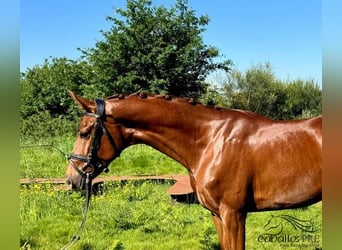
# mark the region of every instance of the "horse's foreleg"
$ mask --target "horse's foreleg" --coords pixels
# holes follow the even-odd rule
[[[224,213],[221,219],[222,219],[222,237],[220,237],[220,245],[222,250],[244,250],[245,248],[245,227],[246,213],[239,212],[229,209],[227,209]]]
[[[215,224],[217,233],[219,238],[219,241],[222,242],[223,238],[222,222],[221,219],[217,216],[213,214],[213,216],[212,217]]]

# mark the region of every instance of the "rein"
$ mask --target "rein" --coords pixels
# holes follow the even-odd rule
[[[84,227],[90,202],[91,195],[92,179],[95,178],[98,172],[108,172],[109,170],[106,164],[102,160],[98,158],[97,153],[101,145],[101,138],[104,134],[114,150],[114,152],[118,152],[117,147],[112,137],[105,126],[103,122],[105,119],[105,104],[104,100],[100,99],[95,99],[96,109],[96,113],[85,112],[82,114],[96,118],[93,135],[90,148],[87,156],[80,155],[71,153],[68,159],[70,161],[71,165],[82,177],[80,187],[83,187],[85,184],[86,195],[86,199],[84,208],[82,221],[77,231],[66,245],[61,248],[61,250],[69,249],[80,240]],[[77,167],[73,160],[84,162],[84,164],[82,168]]]
[[[86,173],[86,183],[85,181],[86,189],[86,199],[84,208],[83,213],[82,221],[78,229],[67,244],[62,247],[61,250],[65,250],[69,249],[79,241],[84,228],[87,216],[87,213],[89,208],[91,193],[91,180],[88,173],[87,175]]]

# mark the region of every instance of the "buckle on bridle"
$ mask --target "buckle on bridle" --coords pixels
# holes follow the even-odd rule
[[[92,175],[90,174],[93,174],[94,170],[94,167],[92,165],[88,164],[86,164],[82,169],[84,173]]]

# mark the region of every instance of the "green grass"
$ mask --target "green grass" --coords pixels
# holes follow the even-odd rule
[[[36,140],[28,140],[20,142],[20,178],[38,178],[40,177],[44,178],[63,177],[65,174],[67,163],[67,155],[72,151],[75,138],[52,138],[54,139]],[[66,153],[64,155],[60,151]],[[47,146],[45,145],[53,145],[51,146]]]
[[[125,183],[116,182],[105,183],[102,194],[92,197],[87,222],[81,239],[73,249],[85,250],[124,249],[138,250],[143,249],[191,249],[218,249],[218,240],[213,222],[210,213],[199,205],[172,204],[166,190],[172,185],[171,181],[160,182],[154,181],[129,181]],[[59,190],[52,184],[32,184],[22,185],[20,189],[20,243],[21,249],[59,249],[70,240],[71,236],[75,233],[81,221],[84,202],[84,198],[81,193]],[[246,250],[273,249],[322,249],[322,202],[305,208],[300,209],[253,213],[248,214],[246,228]],[[111,171],[106,175],[126,175],[147,174],[186,173],[185,169],[177,163],[151,148],[143,145],[138,145],[126,149],[119,158],[112,163],[110,167]],[[55,177],[64,177],[67,161],[58,151],[51,148],[20,148],[20,178]],[[295,228],[286,221],[277,221],[269,231],[265,226],[272,216],[276,217],[279,215],[290,215],[302,220],[311,221],[317,230],[312,233],[307,233]],[[74,138],[58,138],[51,141],[31,141],[21,142],[21,145],[51,144],[68,154],[72,151]],[[280,236],[272,238],[261,238],[268,233],[274,233],[279,223],[284,228]],[[297,238],[298,242],[284,242],[284,237]]]
[[[156,150],[148,146],[144,145],[137,145],[129,147],[122,152],[121,156],[114,160],[110,166],[110,175],[153,175],[170,174],[174,174],[181,173],[186,174],[187,172],[185,168],[170,158]]]
[[[210,213],[199,205],[192,205],[182,204],[172,205],[166,192],[173,182],[130,181],[124,184],[118,182],[105,184],[103,194],[92,197],[87,222],[81,239],[73,249],[128,249],[132,250],[145,249],[157,250],[162,249],[218,249],[218,240],[213,222]],[[80,193],[54,190],[53,184],[31,184],[20,189],[20,218],[21,224],[20,241],[21,249],[59,249],[68,242],[77,229],[81,221],[84,198]],[[284,223],[285,232],[292,237],[310,235],[318,235],[319,239],[315,244],[306,242],[293,243],[291,248],[289,243],[285,249],[298,249],[305,243],[311,247],[301,249],[314,249],[322,246],[321,229],[321,202],[305,209],[287,210],[270,212],[250,213],[247,218],[246,249],[284,249],[284,242],[260,242],[257,237],[266,232],[264,226],[272,215],[281,215],[288,214],[302,220],[311,220],[318,231],[312,234],[304,233],[294,229],[289,225]]]
[[[61,177],[65,176],[67,161],[65,157],[57,149],[62,151],[69,155],[72,151],[75,138],[72,137],[68,138],[55,138],[50,140],[30,141],[21,142],[21,146],[26,146],[53,145],[53,147],[20,147],[20,178],[36,178],[40,177],[44,178]],[[155,175],[166,174],[187,173],[184,167],[158,151],[146,145],[136,145],[125,149],[117,159],[115,159],[109,167],[110,171],[107,175],[146,175],[144,174]]]
[[[197,205],[171,205],[170,199],[166,192],[172,183],[159,183],[147,181],[130,181],[124,185],[117,183],[108,184],[104,187],[108,190],[101,195],[92,197],[88,218],[82,238],[75,249],[114,249],[120,245],[126,249],[200,249],[202,245],[214,244],[216,240],[216,235],[211,221],[209,212]],[[64,191],[54,191],[51,185],[44,185],[32,184],[22,188],[20,193],[21,203],[20,210],[21,228],[20,243],[23,249],[60,249],[71,237],[75,232],[81,220],[83,202],[83,197],[78,193],[71,193]],[[211,243],[204,240],[213,238]]]

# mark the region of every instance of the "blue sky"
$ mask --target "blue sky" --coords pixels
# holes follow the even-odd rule
[[[218,0],[210,2],[202,0],[189,0],[189,5],[195,10],[197,15],[207,14],[211,20],[203,35],[204,43],[217,47],[221,53],[234,62],[236,69],[244,71],[254,65],[267,62],[271,63],[275,75],[281,79],[314,79],[320,86],[322,82],[321,15],[321,1],[315,0],[260,0],[256,1],[248,0]],[[112,23],[105,20],[106,16],[113,16],[117,7],[124,8],[126,1],[122,0],[91,0],[71,0],[48,1],[26,0],[21,2],[20,25],[20,68],[21,72],[36,65],[42,64],[45,58],[54,57],[65,57],[76,60],[81,55],[77,48],[83,48],[94,47],[95,42],[102,39],[101,30],[108,31]],[[168,0],[154,0],[153,3],[157,5],[163,4],[167,6],[173,5],[174,1]]]

